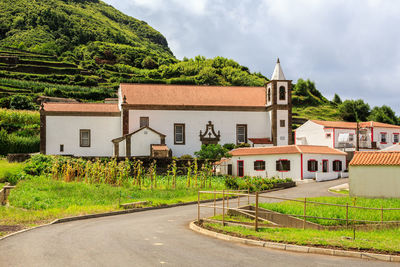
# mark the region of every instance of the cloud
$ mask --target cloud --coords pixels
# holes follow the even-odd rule
[[[222,56],[231,58],[255,71],[259,71],[269,77],[272,73],[276,57],[280,57],[286,77],[295,81],[299,78],[310,78],[326,96],[331,97],[337,92],[342,98],[362,98],[373,105],[389,104],[400,114],[400,105],[395,96],[400,88],[400,26],[400,2],[393,0],[356,0],[352,1],[336,0],[212,0],[105,0],[127,14],[147,22],[166,37],[173,52],[178,58],[193,57],[199,54],[209,57]]]

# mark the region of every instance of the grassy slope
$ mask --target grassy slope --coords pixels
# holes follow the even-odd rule
[[[0,184],[0,189],[4,183],[6,178],[8,178],[8,177],[18,173],[21,172],[24,164],[18,163],[9,163],[7,160],[3,159],[0,158],[0,183],[3,183],[3,184]]]
[[[232,233],[238,234],[245,237],[255,237],[259,239],[277,242],[290,243],[301,245],[331,246],[347,249],[364,250],[370,250],[378,252],[400,253],[400,228],[387,230],[363,231],[356,231],[356,240],[352,240],[353,234],[353,230],[326,231],[306,229],[278,228],[263,228],[256,232],[254,230],[239,226],[223,226],[219,224],[211,224],[207,223],[206,225],[216,229]]]
[[[67,183],[41,176],[33,179],[19,182],[16,189],[12,190],[9,199],[10,207],[0,207],[0,224],[13,225],[22,225],[26,226],[39,224],[59,218],[110,211],[121,210],[118,205],[119,201],[126,203],[138,201],[152,201],[154,206],[192,201],[197,200],[197,189],[193,188],[189,189],[184,189],[185,177],[180,177],[177,184],[178,190],[167,189],[149,190],[141,190],[131,187],[118,187],[102,184],[89,184],[73,182]],[[220,189],[224,189],[224,181],[216,177],[213,181],[213,187]],[[162,182],[160,179],[160,187],[163,187]],[[208,195],[203,198],[212,197],[212,195]]]
[[[400,208],[400,199],[382,199],[354,198],[346,196],[340,197],[326,197],[308,198],[306,200],[324,203],[329,203],[352,206],[355,200],[356,206],[380,208]],[[309,216],[346,219],[346,207],[323,206],[321,205],[307,204],[307,215]],[[287,214],[298,215],[303,215],[304,204],[299,202],[286,202],[272,203],[264,203],[260,204],[260,207]],[[369,210],[353,209],[349,208],[349,213],[348,217],[351,222],[351,219],[360,220],[381,221],[381,210]],[[307,218],[307,220],[324,225],[339,225],[337,224],[346,225],[345,221],[328,220]],[[393,220],[400,221],[400,211],[384,211],[384,220],[389,221]]]

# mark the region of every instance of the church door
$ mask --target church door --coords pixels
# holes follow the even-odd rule
[[[244,161],[242,160],[238,160],[237,163],[237,167],[238,171],[237,174],[239,177],[243,177],[244,175]]]

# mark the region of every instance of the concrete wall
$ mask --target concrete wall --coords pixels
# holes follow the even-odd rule
[[[82,116],[52,116],[46,115],[46,154],[51,155],[62,155],[89,156],[113,156],[113,145],[111,140],[122,135],[121,132],[121,118],[119,117]],[[90,147],[80,147],[80,129],[90,129],[91,135]],[[60,145],[64,144],[64,152],[60,152]]]
[[[300,145],[319,145],[333,147],[333,135],[332,131],[325,131],[323,126],[315,123],[311,121],[308,121],[295,130],[295,144]],[[326,137],[326,133],[331,133],[331,137]]]
[[[400,166],[350,166],[349,170],[350,188],[350,196],[385,198],[400,198]]]
[[[278,110],[277,113],[277,144],[278,146],[287,145],[288,143],[288,111],[286,110]],[[283,120],[285,121],[285,127],[281,127],[280,125],[280,121]]]
[[[161,144],[161,139],[160,135],[157,134],[152,131],[147,129],[144,129],[140,131],[131,136],[131,155],[134,156],[150,156],[151,152],[150,144]]]
[[[236,124],[247,124],[248,138],[260,138],[271,137],[271,125],[266,112],[246,112],[224,111],[190,111],[186,110],[180,111],[176,110],[129,110],[129,133],[139,129],[139,123],[140,117],[149,117],[149,126],[159,132],[166,135],[166,145],[172,150],[173,156],[180,156],[185,154],[189,154],[193,155],[195,151],[199,151],[201,147],[201,143],[199,135],[200,131],[205,131],[208,120],[214,124],[214,128],[216,132],[220,131],[221,137],[220,144],[231,143],[236,143]],[[185,123],[185,145],[174,145],[174,123]]]
[[[263,155],[243,156],[237,157],[239,156],[232,157],[232,161],[233,175],[237,177],[238,169],[238,160],[244,160],[244,172],[245,176],[260,177],[270,177],[287,178],[291,178],[294,180],[301,180],[301,166],[300,162],[301,158],[300,154],[281,154],[279,155]],[[290,171],[284,172],[276,171],[276,160],[283,159],[290,160]],[[264,171],[258,171],[254,170],[254,160],[265,160],[266,170]]]

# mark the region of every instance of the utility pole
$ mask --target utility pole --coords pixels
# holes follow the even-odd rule
[[[356,134],[356,151],[359,151],[359,122],[357,118]]]

